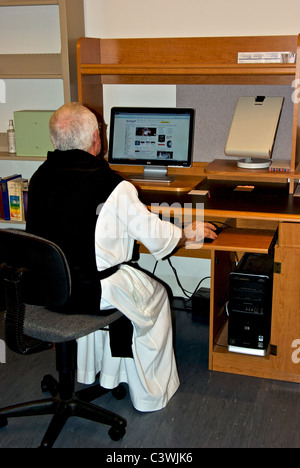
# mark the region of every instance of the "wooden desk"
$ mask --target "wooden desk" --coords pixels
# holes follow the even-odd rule
[[[103,84],[146,84],[227,85],[296,85],[294,92],[299,93],[300,63],[300,36],[259,36],[253,37],[115,39],[82,38],[78,41],[77,52],[79,101],[91,108],[101,117],[103,113]],[[166,202],[183,203],[185,199],[191,206],[191,216],[196,215],[197,203],[205,202],[204,219],[225,220],[230,217],[232,226],[239,229],[279,230],[278,244],[275,249],[275,262],[281,263],[281,273],[274,273],[273,312],[271,342],[277,349],[277,357],[269,353],[265,359],[231,354],[226,349],[214,344],[214,340],[223,339],[226,333],[224,328],[218,334],[220,321],[224,316],[223,303],[224,287],[232,266],[230,261],[239,239],[235,238],[236,245],[232,245],[232,239],[222,240],[223,234],[212,246],[197,250],[181,249],[185,255],[207,255],[211,260],[212,269],[211,312],[209,363],[211,369],[300,382],[300,364],[292,363],[293,340],[300,338],[299,308],[300,304],[300,276],[299,272],[300,248],[300,212],[297,201],[290,196],[274,197],[277,190],[271,191],[266,199],[258,200],[256,204],[246,199],[243,207],[233,198],[223,199],[212,194],[210,199],[192,198],[181,186],[181,190],[141,190],[146,204]],[[184,170],[185,174],[196,175],[199,183],[204,177],[211,179],[236,179],[240,177],[247,183],[254,181],[269,182],[276,181],[279,187],[286,180],[280,176],[267,173],[255,173],[243,170],[236,173],[227,160],[227,168],[203,163],[203,168],[193,166],[190,171]],[[297,54],[297,62],[293,64],[237,64],[237,53],[243,51],[285,51],[291,51]],[[291,171],[288,191],[291,195],[300,176],[299,129],[298,99],[295,99],[292,121],[291,152]],[[245,230],[239,234],[242,249],[250,249],[249,240]],[[259,246],[255,234],[251,239],[256,250]],[[182,209],[172,206],[173,213],[181,213]]]
[[[143,191],[150,191],[178,193],[187,193],[198,185],[201,180],[205,180],[204,176],[199,178],[199,176],[187,177],[181,174],[174,174],[174,179],[171,183],[161,182],[146,182],[148,181],[138,182],[132,181],[133,184],[139,187]],[[132,173],[121,173],[123,177],[129,180]]]
[[[211,263],[210,339],[209,346],[209,369],[212,370],[296,382],[300,382],[300,365],[292,361],[294,340],[300,339],[300,200],[289,195],[288,185],[276,186],[270,191],[271,187],[257,186],[257,192],[237,192],[233,190],[232,182],[203,181],[201,186],[211,190],[211,197],[192,196],[187,193],[141,190],[141,196],[152,211],[160,212],[167,217],[171,210],[173,216],[182,216],[185,205],[188,204],[189,215],[195,216],[202,202],[204,206],[204,216],[206,220],[226,220],[232,227],[223,231],[213,243],[204,245],[197,249],[184,248],[179,250],[177,254],[183,256],[191,256],[210,259]],[[225,310],[225,304],[228,294],[229,273],[233,270],[237,254],[240,258],[244,252],[268,253],[278,227],[278,239],[274,248],[274,278],[271,335],[270,345],[266,357],[249,356],[229,352],[227,348],[227,318]],[[160,203],[165,203],[161,208]]]

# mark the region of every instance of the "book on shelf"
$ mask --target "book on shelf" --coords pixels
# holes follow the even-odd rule
[[[2,178],[1,179],[1,190],[2,194],[3,214],[3,219],[7,221],[11,220],[10,215],[10,208],[8,191],[8,187],[7,185],[9,181],[17,178],[21,177],[21,174],[16,174]]]
[[[0,218],[4,219],[3,201],[2,197],[1,182],[1,177],[0,180]]]
[[[23,201],[24,219],[22,220],[26,221],[27,217],[28,198],[28,193],[29,179],[23,179],[23,190],[22,188]]]
[[[1,179],[1,187],[0,208],[1,218],[7,221],[25,221],[27,213],[28,189],[28,179],[22,178],[21,174],[14,174],[13,176],[9,176]],[[1,202],[1,196],[2,198],[2,205]]]
[[[23,185],[26,180],[21,177],[8,181],[8,193],[9,197],[10,215],[10,221],[24,221],[25,219],[23,199]]]
[[[271,164],[269,168],[269,171],[272,172],[290,172],[291,170],[290,161],[286,160],[274,160]]]

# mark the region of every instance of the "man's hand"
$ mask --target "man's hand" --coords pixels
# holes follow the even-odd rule
[[[178,247],[182,247],[185,245],[196,242],[201,242],[205,238],[217,239],[217,235],[215,232],[216,228],[213,224],[205,222],[195,221],[182,229],[182,236],[178,244]]]

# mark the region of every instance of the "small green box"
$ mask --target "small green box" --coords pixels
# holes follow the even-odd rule
[[[48,151],[53,151],[53,146],[51,142],[49,131],[49,121],[54,111],[48,111],[44,110],[38,111],[25,110],[23,111],[14,111],[14,119],[16,142],[16,152],[17,156],[31,157],[29,156],[38,157],[46,157]]]

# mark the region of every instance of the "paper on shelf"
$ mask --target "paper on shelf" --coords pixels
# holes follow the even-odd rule
[[[296,54],[292,52],[284,51],[280,52],[238,52],[238,63],[295,63],[296,59]]]

